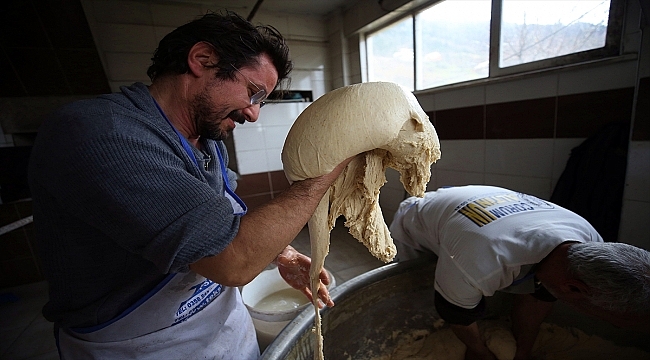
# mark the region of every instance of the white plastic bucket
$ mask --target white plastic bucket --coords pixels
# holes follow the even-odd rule
[[[282,329],[302,311],[311,304],[305,295],[298,290],[293,288],[284,281],[276,268],[261,272],[254,280],[242,287],[242,298],[252,318],[255,328],[261,352],[272,342]],[[329,272],[330,279],[329,290],[336,286],[334,276]]]

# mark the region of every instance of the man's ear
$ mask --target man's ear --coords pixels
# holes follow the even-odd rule
[[[191,48],[188,54],[188,60],[187,58],[189,69],[191,74],[197,77],[203,76],[206,73],[212,73],[213,65],[217,64],[218,60],[218,57],[213,47],[209,44],[205,42],[198,42]]]
[[[562,289],[567,296],[576,297],[587,297],[591,295],[591,291],[589,287],[585,283],[580,280],[576,279],[570,279],[565,281],[562,285]]]

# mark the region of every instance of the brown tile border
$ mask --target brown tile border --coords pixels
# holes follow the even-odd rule
[[[646,77],[639,80],[640,82],[637,98],[636,110],[632,134],[632,141],[645,141],[650,140],[650,77]]]
[[[576,138],[589,137],[601,128],[606,124],[612,122],[628,122],[631,120],[634,88],[619,89],[588,93],[562,96],[558,98],[556,138]]]
[[[286,177],[284,171],[274,171],[269,173],[270,175],[272,191],[275,193],[286,189],[289,187],[289,182]]]
[[[271,192],[270,181],[268,172],[267,172],[253,174],[243,175],[238,179],[237,183],[236,194],[242,198],[250,195],[262,193],[267,193]]]
[[[0,261],[0,288],[11,287],[36,282],[44,280],[44,277],[41,275],[34,258],[22,258],[6,261]]]
[[[510,139],[533,138],[553,138],[554,132],[556,97],[551,98],[545,98],[504,103],[492,104],[486,106],[486,139]]]
[[[434,117],[434,125],[439,138],[441,140],[474,139],[484,139],[484,105],[470,107],[453,109],[436,111]]]
[[[266,203],[272,199],[272,197],[271,193],[268,193],[264,194],[260,194],[243,197],[242,198],[248,209],[250,211]]]
[[[440,140],[503,139],[555,138],[585,138],[590,136],[609,122],[631,121],[634,87],[620,89],[527,100],[434,111],[427,112],[435,127]],[[650,140],[650,78],[642,78],[637,105],[637,118],[634,125],[633,140]]]

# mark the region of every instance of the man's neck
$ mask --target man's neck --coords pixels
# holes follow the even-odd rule
[[[570,243],[565,242],[555,247],[539,264],[536,270],[536,277],[543,283],[553,282],[554,280],[558,280],[565,277],[568,264],[566,258],[567,250],[570,245]]]
[[[178,83],[170,81],[169,79],[161,79],[149,86],[150,93],[174,127],[187,139],[189,143],[198,148],[200,146],[199,137],[196,133],[194,124],[192,123],[190,114],[188,110],[189,98],[187,88],[183,86],[178,86]]]

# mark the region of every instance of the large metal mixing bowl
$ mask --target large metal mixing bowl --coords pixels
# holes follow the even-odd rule
[[[326,359],[369,359],[391,352],[397,344],[397,334],[417,329],[434,330],[434,323],[440,318],[433,306],[435,261],[431,258],[413,260],[400,263],[390,264],[361,275],[338,286],[330,294],[337,305],[321,310],[324,341],[324,355]],[[285,327],[263,353],[260,359],[271,360],[313,360],[314,308],[307,308]],[[558,303],[547,321],[565,326],[575,327],[589,334],[594,334],[623,346],[633,346],[650,351],[647,335],[615,328],[610,324],[577,313]],[[487,298],[488,317],[495,318],[508,314],[511,301],[510,295],[498,292],[494,296]]]

